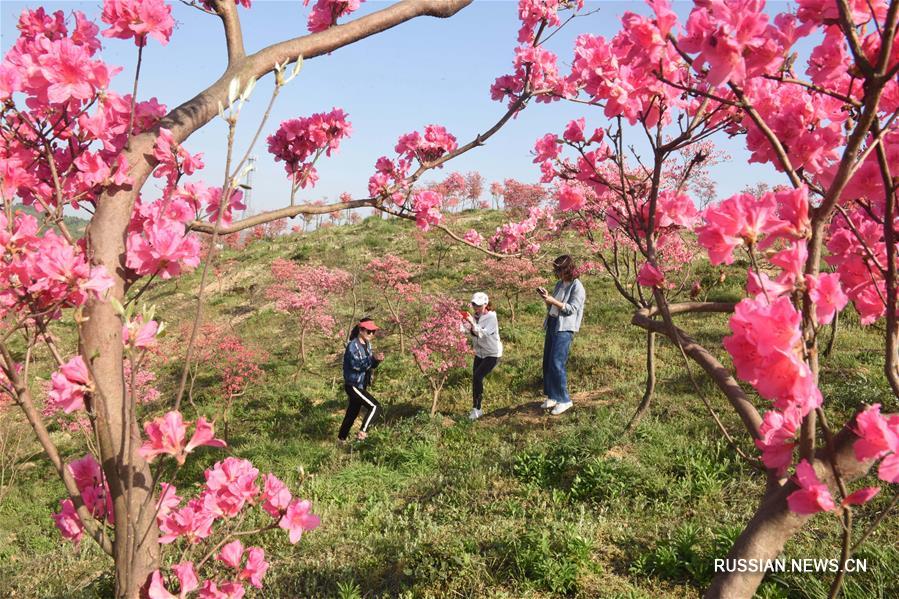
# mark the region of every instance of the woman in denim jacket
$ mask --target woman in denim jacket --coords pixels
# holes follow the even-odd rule
[[[346,347],[343,360],[343,372],[345,388],[348,398],[347,410],[338,434],[338,441],[342,443],[346,441],[349,432],[363,405],[367,408],[367,413],[357,434],[357,439],[362,440],[366,438],[368,428],[374,418],[381,410],[381,405],[366,389],[370,381],[371,369],[376,368],[384,358],[383,354],[372,354],[371,339],[379,328],[370,318],[362,318],[350,334],[350,341]]]
[[[544,387],[543,391],[547,398],[540,406],[545,409],[552,408],[552,415],[559,415],[573,406],[568,392],[566,365],[574,335],[579,329],[582,321],[586,295],[583,284],[575,277],[576,267],[570,255],[561,255],[553,261],[553,273],[560,278],[551,294],[544,288],[538,288],[538,293],[546,304],[548,312],[544,322],[545,338],[543,360],[543,375]]]

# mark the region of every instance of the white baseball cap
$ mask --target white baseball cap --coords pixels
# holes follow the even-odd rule
[[[489,299],[486,293],[481,292],[477,292],[473,294],[471,300],[471,304],[478,306],[484,306],[489,303]]]

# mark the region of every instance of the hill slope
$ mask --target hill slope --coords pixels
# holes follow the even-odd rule
[[[333,443],[346,401],[340,381],[340,339],[311,338],[307,363],[299,367],[297,330],[289,316],[277,313],[264,291],[272,281],[269,265],[277,257],[341,267],[365,279],[364,265],[373,257],[394,253],[426,267],[419,280],[426,290],[453,293],[463,305],[471,292],[462,279],[481,266],[482,254],[447,244],[436,233],[423,251],[409,222],[371,218],[361,224],[255,242],[239,253],[228,249],[210,287],[204,320],[225,323],[247,343],[267,351],[263,379],[236,400],[228,419],[229,451],[201,449],[178,474],[178,488],[190,489],[204,468],[228,453],[250,459],[261,471],[274,470],[300,495],[311,499],[324,524],[293,547],[280,533],[260,540],[271,563],[265,596],[342,597],[683,597],[696,595],[711,578],[714,557],[723,557],[755,506],[763,481],[739,461],[717,432],[674,351],[663,342],[659,350],[659,384],[653,411],[629,437],[622,433],[642,394],[644,336],[629,324],[630,313],[608,282],[595,276],[584,280],[589,294],[583,330],[576,337],[568,372],[576,408],[557,418],[539,411],[543,307],[536,297],[525,297],[513,324],[503,306],[497,306],[506,356],[486,381],[485,418],[468,423],[470,376],[464,371],[453,373],[435,419],[428,416],[430,393],[410,358],[399,354],[397,336],[389,329],[375,343],[388,354],[372,391],[387,408],[367,440],[344,450]],[[61,542],[49,517],[63,490],[45,459],[32,457],[0,506],[0,596],[102,596],[109,588],[108,563],[88,540],[76,551]],[[842,325],[839,360],[824,365],[841,373],[840,386],[825,390],[835,410],[845,410],[859,400],[883,399],[876,371],[877,338],[852,322]],[[145,408],[149,414],[163,411],[176,385],[183,348],[176,333],[193,314],[198,272],[151,288],[143,296],[169,323],[172,361],[156,365],[161,402]],[[899,549],[884,543],[899,531],[894,521],[877,533],[864,553],[873,572],[850,576],[845,597],[899,596]],[[821,516],[787,548],[787,557],[837,557],[835,526]],[[763,597],[825,597],[829,581],[817,575],[788,574],[764,583]],[[216,380],[201,364],[191,398],[201,414],[216,415]],[[724,316],[707,316],[688,323],[710,347],[728,332]],[[474,226],[486,234],[500,222],[501,214],[453,215],[457,230]],[[357,312],[385,321],[377,295],[363,284],[357,289]],[[53,434],[70,458],[84,454],[84,439],[59,430]],[[711,385],[698,381],[733,431],[739,426]],[[336,313],[339,323],[351,323],[351,304],[345,302]],[[737,297],[736,278],[721,294]]]

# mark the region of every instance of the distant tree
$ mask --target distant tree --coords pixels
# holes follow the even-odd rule
[[[332,333],[336,322],[333,316],[335,301],[351,284],[352,276],[343,270],[311,265],[302,266],[289,260],[277,259],[271,264],[271,270],[276,282],[267,289],[266,296],[275,301],[278,310],[293,315],[299,328],[301,365],[306,362],[306,334],[311,331],[317,331],[328,336]]]
[[[373,283],[380,291],[383,299],[390,313],[392,322],[397,326],[400,338],[400,352],[405,354],[405,335],[404,322],[408,316],[408,305],[421,294],[421,286],[411,280],[418,272],[418,268],[408,261],[391,253],[381,258],[376,258],[370,261],[366,270],[371,273],[371,279]]]
[[[425,307],[427,314],[421,321],[414,345],[411,351],[416,364],[429,383],[432,393],[431,415],[435,415],[439,397],[445,385],[451,370],[465,366],[467,354],[470,352],[467,341],[460,325],[460,312],[457,301],[451,297],[439,295],[423,297],[421,305]]]
[[[540,275],[532,260],[526,258],[511,257],[502,259],[486,258],[478,271],[466,276],[464,280],[466,284],[481,290],[498,290],[506,300],[510,311],[511,321],[515,321],[519,298],[522,293],[531,293],[538,287],[546,284],[546,279]]]

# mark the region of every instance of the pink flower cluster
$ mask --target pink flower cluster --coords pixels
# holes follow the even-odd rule
[[[91,59],[100,47],[96,35],[99,29],[80,12],[75,12],[76,29],[69,35],[62,10],[48,16],[42,7],[33,11],[24,10],[19,21],[20,38],[6,54],[0,67],[0,99],[8,98],[15,92],[21,92],[32,98],[31,106],[46,107],[71,103],[74,109],[81,106],[107,87],[114,72],[103,61]]]
[[[673,47],[665,40],[677,20],[666,0],[650,2],[656,14],[656,20],[627,11],[622,17],[622,29],[610,40],[584,33],[575,40],[575,54],[567,84],[577,90],[583,90],[592,101],[604,106],[604,114],[608,117],[625,117],[631,125],[640,121],[652,128],[663,118],[665,123],[670,122],[669,112],[662,113],[661,107],[685,109],[689,107],[688,101],[675,86],[663,83],[658,76],[659,71],[680,85],[689,82],[689,69]]]
[[[715,265],[733,262],[733,250],[740,246],[753,247],[758,245],[762,250],[778,239],[796,241],[810,236],[809,207],[806,187],[775,192],[768,192],[758,197],[748,193],[737,194],[705,209],[702,214],[705,224],[696,228],[699,243],[708,250],[710,261]],[[763,234],[768,236],[763,243],[758,244]]]
[[[351,13],[357,10],[364,0],[317,0],[312,9],[308,17],[307,24],[309,31],[314,33],[324,31],[335,25],[338,19]],[[311,0],[304,0],[304,6],[308,6]]]
[[[425,127],[423,134],[416,131],[402,135],[398,140],[395,149],[402,159],[416,159],[423,164],[435,161],[447,154],[456,150],[458,146],[456,138],[440,125],[431,124]]]
[[[753,385],[761,396],[772,401],[775,409],[781,414],[766,414],[762,428],[762,438],[755,443],[762,451],[762,459],[766,466],[783,472],[792,461],[793,436],[803,418],[822,404],[822,397],[810,369],[801,356],[801,316],[786,296],[781,296],[769,303],[762,294],[753,298],[745,299],[738,303],[730,320],[730,327],[734,334],[724,339],[723,344],[731,356],[738,376]]]
[[[211,536],[214,522],[224,517],[231,519],[247,506],[261,503],[263,509],[275,519],[278,527],[287,531],[291,543],[297,543],[304,532],[313,530],[320,525],[320,519],[311,512],[311,502],[304,500],[294,499],[286,485],[271,473],[265,475],[262,491],[257,485],[258,471],[249,461],[230,457],[205,472],[206,484],[198,497],[190,500],[183,507],[174,487],[164,483],[158,505],[157,521],[163,534],[161,543],[170,543],[181,537],[189,544],[196,544]],[[264,549],[257,547],[245,548],[239,540],[234,540],[222,546],[215,558],[225,569],[226,577],[208,578],[201,584],[193,562],[183,562],[173,567],[172,571],[178,583],[179,598],[199,589],[199,598],[240,598],[245,594],[244,581],[261,590],[264,577],[270,565],[265,559]],[[168,590],[164,575],[158,570],[152,574],[149,590],[150,599],[170,599],[177,596]]]
[[[412,208],[416,216],[416,224],[419,229],[426,232],[433,226],[441,223],[443,217],[440,208],[444,199],[436,192],[427,190],[418,192],[413,195],[413,199]]]
[[[71,463],[66,466],[75,481],[80,496],[85,506],[92,516],[99,521],[114,524],[114,515],[112,501],[108,485],[98,463],[90,453],[82,458]],[[77,545],[83,537],[84,525],[74,506],[72,499],[68,498],[60,501],[60,513],[51,514],[58,529],[63,537]]]
[[[329,113],[316,113],[308,117],[295,118],[282,122],[277,131],[267,138],[269,152],[273,155],[276,161],[284,161],[285,169],[294,184],[301,187],[314,186],[318,179],[314,164],[322,154],[329,156],[338,149],[342,139],[349,136],[352,130],[346,114],[342,109],[334,108]]]
[[[546,28],[558,27],[561,22],[558,12],[562,9],[570,7],[570,3],[565,0],[519,0],[518,15],[522,25],[518,34],[518,42],[527,43],[534,41],[535,30],[538,24],[544,24]],[[576,0],[573,6],[574,10],[581,10],[584,4],[583,0]]]
[[[685,34],[677,42],[686,53],[695,53],[694,67],[699,70],[708,65],[705,80],[710,86],[718,86],[729,81],[739,85],[746,79],[776,72],[782,64],[787,51],[796,39],[788,34],[795,31],[795,16],[780,14],[774,24],[769,24],[764,0],[714,0],[699,4],[692,10],[685,26]]]
[[[834,168],[841,155],[840,149],[845,142],[842,127],[850,115],[841,101],[823,94],[813,94],[802,88],[777,84],[767,79],[757,78],[746,84],[746,94],[771,131],[781,140],[790,140],[784,146],[793,168],[801,168],[809,173],[824,177]],[[734,124],[729,130],[736,131],[738,127],[746,127],[746,145],[751,153],[750,162],[768,163],[780,171],[784,168],[765,132],[750,121],[738,125]]]
[[[442,377],[450,369],[465,366],[467,356],[470,352],[466,338],[459,325],[459,308],[455,299],[445,296],[423,297],[422,305],[429,307],[429,315],[421,321],[415,344],[411,351],[417,365],[427,377]]]
[[[887,263],[887,255],[883,225],[879,222],[867,211],[860,207],[847,212],[852,227],[843,214],[836,215],[831,223],[827,245],[829,252],[825,259],[830,264],[836,267],[838,275],[861,318],[862,325],[871,324],[886,314],[886,284],[884,271]],[[875,208],[881,222],[883,218],[883,195],[881,191],[881,205]],[[899,231],[899,215],[894,221],[894,229]],[[853,228],[859,233],[861,239],[855,234]]]
[[[488,240],[488,246],[491,250],[504,253],[511,253],[522,252],[534,255],[539,249],[538,239],[534,238],[535,233],[547,234],[556,230],[557,225],[550,208],[530,208],[527,219],[517,223],[507,223],[497,228],[494,235]]]
[[[159,178],[166,178],[168,187],[174,187],[181,175],[190,175],[204,167],[201,153],[192,156],[185,148],[175,141],[172,132],[165,128],[160,128],[154,147],[153,156],[158,161],[158,165],[154,171],[153,176]]]
[[[149,204],[143,203],[139,198],[134,208],[128,231],[126,265],[139,276],[156,275],[163,279],[169,279],[197,266],[200,261],[200,243],[196,236],[187,232],[186,224],[192,221],[196,213],[195,208],[182,198],[170,196]]]
[[[537,102],[549,103],[563,97],[572,97],[576,94],[574,84],[559,74],[556,55],[542,46],[523,45],[516,48],[512,74],[504,75],[497,78],[490,89],[492,100],[502,101],[508,98],[508,104],[510,108],[525,95],[535,95]]]
[[[225,447],[226,443],[219,439],[214,438],[213,426],[203,416],[197,419],[195,430],[189,442],[185,443],[187,427],[192,423],[184,421],[180,411],[171,411],[166,414],[144,424],[144,429],[147,439],[138,451],[143,458],[151,462],[159,455],[170,455],[174,457],[179,465],[183,465],[188,453],[201,446]]]
[[[51,375],[52,388],[48,394],[47,403],[50,410],[55,412],[61,410],[67,414],[85,408],[85,396],[93,392],[93,383],[83,358],[79,355],[72,358]]]
[[[16,212],[11,223],[4,214],[0,213],[0,280],[4,280],[4,286],[0,290],[0,318],[11,312],[27,310],[53,313],[63,308],[84,305],[90,297],[104,298],[106,292],[113,284],[104,267],[91,265],[88,261],[83,244],[73,245],[50,229],[40,234],[37,219],[22,212]]]
[[[215,521],[222,518],[233,518],[247,506],[261,503],[263,509],[277,520],[277,526],[288,532],[291,543],[296,543],[304,532],[317,528],[320,523],[319,518],[310,512],[311,503],[304,500],[294,499],[285,485],[271,473],[265,476],[262,490],[257,483],[259,472],[249,461],[233,457],[229,457],[205,471],[206,483],[198,496],[188,501],[183,507],[174,487],[170,485],[164,485],[160,498],[157,519],[162,535],[159,542],[167,544],[181,538],[192,544],[197,544],[211,535]]]
[[[110,28],[101,33],[106,37],[124,39],[129,39],[133,37],[137,46],[145,46],[147,36],[155,37],[162,45],[166,45],[171,37],[174,26],[174,20],[171,16],[171,7],[162,0],[104,0],[101,18],[104,22],[109,24]]]
[[[853,445],[854,452],[857,459],[861,461],[882,459],[878,471],[878,477],[882,480],[889,483],[899,483],[899,415],[894,415],[888,418],[880,413],[880,404],[874,404],[857,416],[855,433],[860,437]]]

